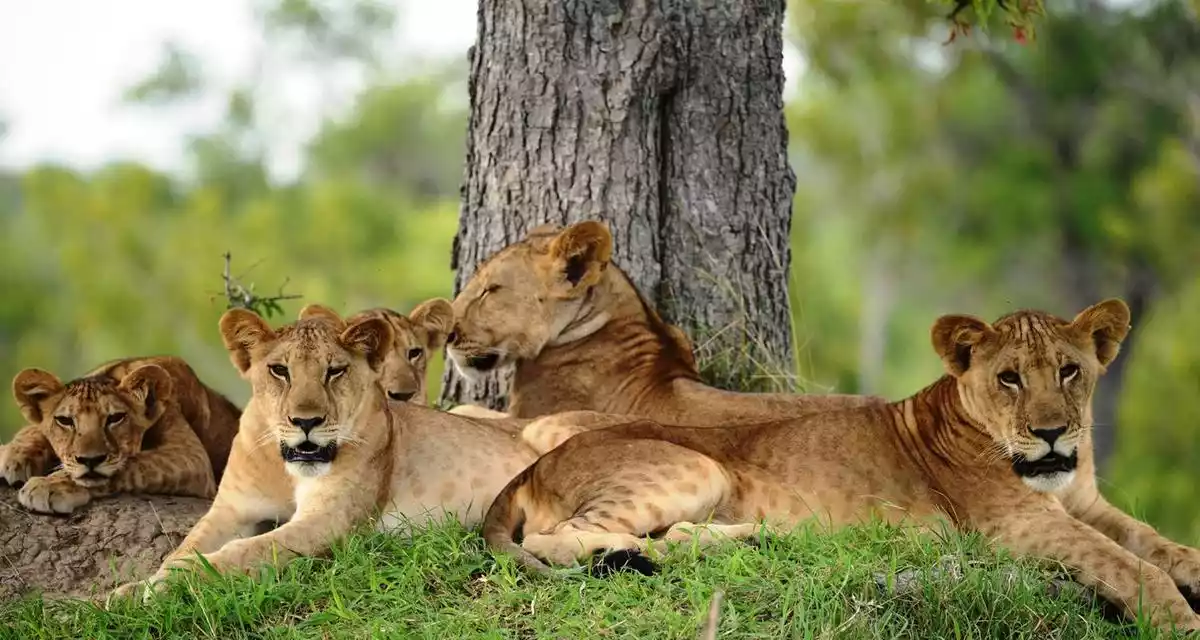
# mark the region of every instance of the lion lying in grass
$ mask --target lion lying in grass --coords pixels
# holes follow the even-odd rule
[[[511,416],[530,418],[571,410],[588,410],[610,414],[640,415],[663,423],[705,426],[770,419],[833,409],[883,404],[881,397],[845,395],[741,393],[714,388],[701,382],[689,341],[679,328],[665,323],[611,260],[612,237],[605,224],[588,220],[563,229],[539,227],[524,240],[504,248],[482,264],[454,301],[455,323],[446,347],[450,362],[469,379],[499,368],[514,367],[509,408]],[[466,405],[453,412],[495,418],[499,413]]]
[[[1054,559],[1074,570],[1078,579],[1133,616],[1143,609],[1157,626],[1200,630],[1200,621],[1180,590],[1194,595],[1200,588],[1200,551],[1177,544],[1109,504],[1097,490],[1093,464],[1091,399],[1096,381],[1116,356],[1129,327],[1129,310],[1121,300],[1108,300],[1082,311],[1072,322],[1032,310],[1010,314],[991,324],[971,316],[943,315],[932,327],[932,342],[948,373],[911,397],[889,404],[726,428],[669,427],[647,421],[595,430],[575,436],[543,456],[504,489],[485,517],[484,534],[491,548],[512,553],[524,564],[544,570],[543,560],[564,565],[602,551],[662,548],[663,539],[647,541],[644,536],[683,540],[699,529],[702,544],[721,537],[746,537],[765,527],[784,527],[812,517],[838,527],[876,515],[893,523],[942,516],[961,529],[981,531],[1016,553]]]

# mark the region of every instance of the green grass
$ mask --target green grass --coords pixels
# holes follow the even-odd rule
[[[187,573],[151,604],[122,602],[109,611],[85,601],[47,600],[34,596],[0,606],[0,637],[13,638],[289,638],[697,638],[715,589],[724,592],[718,638],[1109,638],[1123,634],[1139,637],[1157,637],[1139,626],[1109,624],[1080,589],[1068,589],[1053,597],[1046,592],[1054,573],[1044,565],[1009,560],[987,548],[977,537],[953,537],[941,542],[881,525],[848,529],[832,535],[801,529],[787,536],[764,538],[758,546],[731,541],[703,554],[683,544],[659,561],[663,570],[652,578],[629,573],[598,580],[573,571],[553,578],[526,574],[506,556],[492,557],[477,534],[450,523],[412,538],[380,534],[354,535],[337,545],[329,559],[300,558],[279,572],[264,568],[258,580]],[[908,589],[880,585],[915,570],[926,572]],[[948,557],[962,571],[953,576],[932,576]]]

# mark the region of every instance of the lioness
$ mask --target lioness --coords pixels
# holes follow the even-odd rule
[[[13,394],[28,424],[0,452],[0,475],[10,484],[24,483],[17,496],[22,505],[36,512],[69,514],[94,498],[120,492],[137,492],[212,497],[237,429],[240,410],[225,397],[203,384],[183,359],[163,356],[113,360],[66,384],[51,373],[35,368],[23,370],[13,380]],[[63,468],[42,476],[56,460]]]
[[[738,393],[715,388],[701,383],[689,342],[681,330],[664,322],[611,260],[612,237],[605,224],[588,220],[562,230],[550,226],[536,228],[525,240],[506,247],[484,262],[454,301],[455,323],[447,344],[447,352],[458,371],[471,378],[500,367],[514,367],[508,413],[529,418],[570,410],[639,415],[665,423],[706,426],[775,418],[818,411],[884,403],[883,399],[869,396]],[[488,417],[495,413],[465,406],[454,411]]]
[[[122,596],[137,587],[160,584],[172,567],[184,566],[199,552],[219,571],[249,569],[262,562],[324,552],[332,541],[376,514],[380,529],[406,527],[446,513],[473,527],[502,487],[536,457],[536,453],[519,439],[519,424],[455,416],[410,402],[387,399],[379,375],[412,360],[409,345],[397,346],[391,321],[375,313],[344,322],[336,312],[319,305],[308,305],[295,323],[273,330],[256,313],[231,309],[220,320],[220,329],[232,362],[252,388],[226,472],[211,508],[148,581],[121,586],[113,595]],[[261,521],[287,521],[275,530],[254,535]]]
[[[948,374],[911,397],[891,404],[725,428],[668,427],[647,421],[595,430],[573,437],[539,459],[504,489],[485,517],[484,536],[492,548],[511,552],[530,567],[545,568],[538,558],[565,564],[603,549],[640,550],[651,544],[639,536],[665,531],[674,539],[699,526],[706,542],[721,533],[735,538],[752,534],[763,519],[768,527],[792,525],[811,516],[837,526],[875,514],[894,522],[942,516],[961,529],[982,531],[1016,553],[1053,558],[1076,570],[1078,579],[1134,615],[1142,604],[1156,624],[1200,630],[1200,621],[1180,592],[1200,589],[1200,552],[1171,541],[1109,504],[1098,492],[1093,469],[1091,399],[1096,380],[1116,356],[1129,327],[1129,309],[1120,300],[1107,300],[1084,310],[1070,322],[1035,310],[1012,313],[991,324],[971,316],[946,315],[932,326],[932,343]],[[712,528],[690,524],[710,519]]]
[[[418,305],[407,316],[386,308],[376,308],[360,312],[349,317],[346,321],[352,323],[371,317],[379,317],[389,322],[393,330],[392,354],[384,361],[380,374],[380,381],[389,400],[400,402],[409,401],[424,405],[428,404],[426,375],[429,355],[442,349],[453,321],[453,310],[449,301],[442,298],[434,298]],[[318,309],[315,305],[309,310]]]

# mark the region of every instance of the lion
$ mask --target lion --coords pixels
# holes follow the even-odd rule
[[[199,552],[217,571],[246,571],[263,562],[326,552],[332,541],[370,520],[381,530],[411,529],[448,515],[468,526],[476,526],[499,491],[538,455],[522,441],[520,427],[529,421],[482,420],[457,416],[392,396],[383,389],[395,389],[383,374],[413,361],[412,344],[395,338],[393,318],[366,312],[344,320],[329,307],[313,304],[302,309],[296,322],[273,330],[253,311],[231,309],[220,319],[220,331],[233,364],[253,389],[229,458],[229,464],[212,505],[152,577],[118,587],[113,597],[122,597],[141,587],[150,595],[174,568],[187,566]],[[283,522],[273,530],[258,534],[260,522]],[[593,421],[629,421],[628,417],[598,416]],[[431,312],[447,301],[425,303]]]
[[[538,459],[502,490],[485,517],[483,533],[491,549],[514,554],[521,563],[545,571],[546,563],[570,564],[600,551],[622,551],[636,570],[653,570],[637,552],[700,533],[699,545],[726,538],[742,538],[812,519],[833,527],[877,517],[896,524],[921,524],[938,518],[964,531],[980,531],[1015,553],[1057,560],[1073,570],[1078,579],[1134,617],[1141,605],[1156,625],[1200,630],[1200,620],[1184,597],[1200,590],[1200,551],[1175,543],[1107,502],[1097,489],[1092,448],[1092,396],[1097,379],[1114,360],[1129,329],[1130,312],[1124,301],[1109,299],[1083,310],[1071,322],[1039,311],[1018,311],[991,324],[973,316],[949,315],[938,318],[931,330],[933,346],[947,373],[911,397],[893,403],[720,428],[666,426],[646,420],[577,434]]]
[[[389,400],[401,402],[410,401],[425,405],[429,404],[426,376],[429,356],[442,349],[453,321],[453,310],[449,301],[442,298],[434,298],[418,305],[406,316],[388,308],[375,308],[357,313],[347,318],[345,322],[354,323],[369,317],[379,317],[390,323],[393,330],[393,349],[395,357],[389,356],[385,361],[379,378]]]
[[[701,382],[689,339],[680,328],[665,323],[622,271],[611,262],[612,236],[603,222],[584,221],[561,230],[551,226],[538,227],[522,241],[506,247],[484,262],[454,300],[455,321],[447,343],[447,355],[457,370],[470,379],[497,369],[512,369],[509,415],[530,418],[571,410],[587,410],[610,414],[640,415],[663,423],[708,426],[770,419],[833,409],[884,404],[884,400],[875,396],[796,394],[740,393],[715,388]],[[454,412],[492,418],[491,412],[463,406]]]
[[[31,367],[14,376],[13,394],[28,424],[0,452],[0,475],[11,485],[23,484],[16,497],[23,506],[35,512],[69,514],[98,497],[127,492],[213,497],[238,425],[240,410],[224,396],[203,384],[185,361],[170,355],[113,360],[66,384],[49,372]],[[52,464],[62,467],[45,476]]]

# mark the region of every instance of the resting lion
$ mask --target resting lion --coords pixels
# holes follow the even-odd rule
[[[540,559],[567,564],[602,550],[639,550],[664,544],[641,537],[666,532],[666,539],[684,538],[698,527],[702,543],[722,536],[747,537],[761,526],[782,527],[813,517],[837,527],[875,515],[896,523],[943,517],[961,529],[981,531],[1016,553],[1056,559],[1076,571],[1078,579],[1134,616],[1141,605],[1156,625],[1200,629],[1200,622],[1181,593],[1200,590],[1200,552],[1164,538],[1149,526],[1111,506],[1097,490],[1093,464],[1091,399],[1096,381],[1114,359],[1129,328],[1129,310],[1122,301],[1110,299],[1084,310],[1070,322],[1039,312],[1022,310],[991,324],[971,316],[943,315],[932,327],[932,343],[949,373],[909,398],[890,404],[724,428],[668,427],[647,421],[595,430],[571,438],[542,457],[505,488],[485,517],[484,536],[492,548],[513,553],[525,564],[545,570]]]
[[[379,377],[383,371],[398,371],[412,361],[411,344],[395,339],[392,319],[370,312],[346,320],[322,305],[308,305],[294,324],[272,330],[256,313],[231,309],[219,323],[231,360],[252,388],[226,472],[211,508],[148,581],[121,586],[116,595],[163,581],[170,568],[184,566],[199,552],[218,570],[247,570],[265,561],[324,553],[332,541],[375,516],[380,529],[408,528],[448,514],[469,526],[477,525],[500,488],[536,458],[536,452],[520,440],[520,426],[529,421],[481,420],[457,416],[409,402],[388,399],[380,382],[392,389],[394,380]],[[255,535],[262,521],[284,521],[277,529]],[[630,418],[601,416],[595,419],[612,423]],[[414,322],[424,316],[414,311]]]
[[[618,267],[611,263],[612,237],[605,224],[587,220],[564,229],[538,227],[524,240],[506,247],[484,262],[454,301],[455,324],[447,344],[447,355],[461,373],[470,378],[500,367],[514,367],[508,412],[513,416],[530,418],[571,410],[589,410],[603,413],[640,415],[663,423],[711,426],[883,403],[883,399],[869,396],[736,393],[702,384],[689,343],[682,330],[663,321]],[[489,417],[498,414],[467,405],[454,412]]]
[[[435,298],[422,303],[413,309],[407,316],[386,308],[376,308],[360,312],[349,317],[346,321],[352,323],[371,317],[383,318],[391,324],[394,336],[392,349],[393,353],[385,360],[380,375],[380,381],[389,399],[397,402],[409,401],[424,405],[428,404],[426,375],[429,355],[442,349],[453,321],[453,311],[449,301],[442,298]]]
[[[184,360],[174,357],[145,357],[110,361],[82,377],[65,383],[48,371],[32,368],[21,371],[13,380],[14,397],[28,423],[0,452],[0,475],[10,484],[24,483],[17,496],[22,506],[37,512],[66,514],[74,511],[94,498],[121,492],[151,493],[211,497],[223,472],[241,411],[223,396],[202,383]],[[62,468],[44,476],[51,465],[57,462]]]

